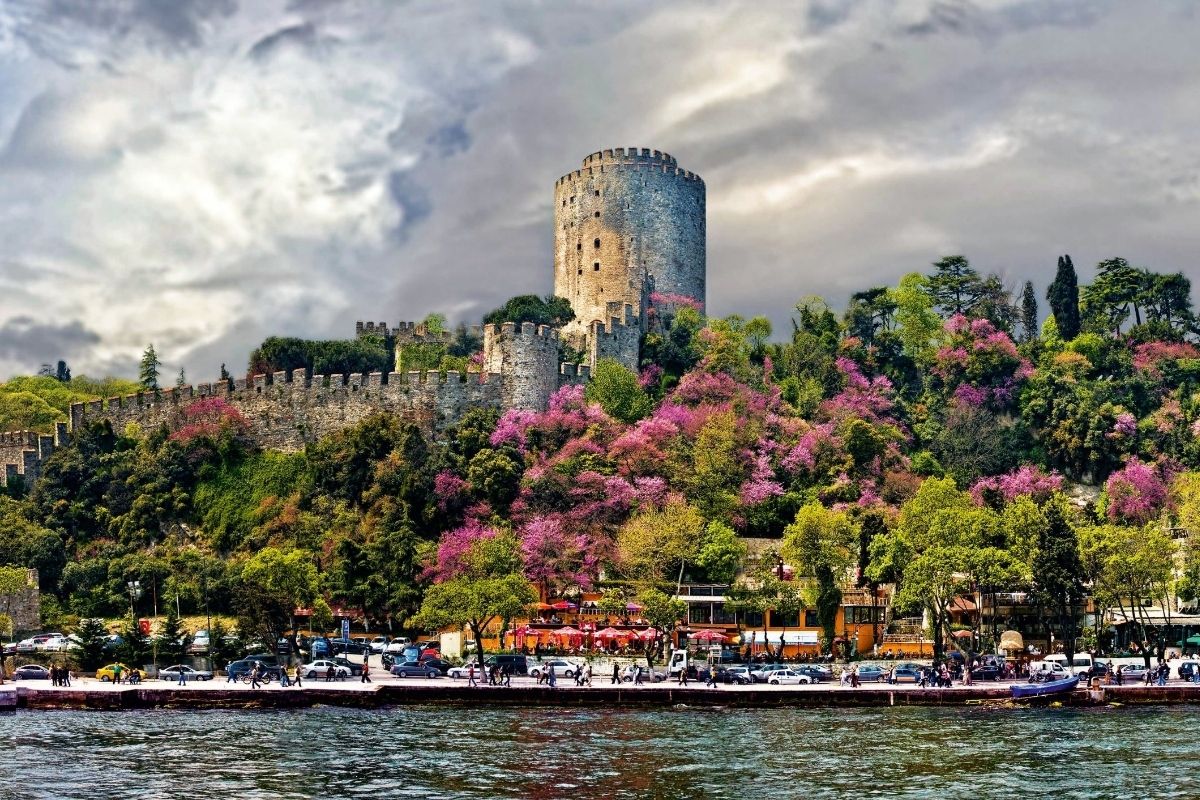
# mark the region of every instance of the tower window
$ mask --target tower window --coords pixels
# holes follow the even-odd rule
[[[600,262],[594,262],[593,268],[595,272],[600,270]]]
[[[595,211],[594,213],[594,217],[599,218],[600,216],[600,211]]]
[[[601,193],[600,192],[599,190],[595,190],[595,196],[598,197],[599,197]]]
[[[578,242],[577,245],[577,251],[581,250],[582,249],[582,245],[581,242]]]
[[[570,202],[573,204],[575,201],[575,196],[570,196]]]
[[[594,247],[598,249],[601,245],[600,239],[596,238],[595,240],[594,238]]]
[[[581,276],[582,274],[582,270],[581,268],[577,270],[577,275]]]

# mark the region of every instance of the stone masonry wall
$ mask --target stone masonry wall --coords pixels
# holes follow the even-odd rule
[[[644,327],[644,312],[650,292],[680,294],[705,303],[705,269],[706,203],[705,184],[699,176],[678,167],[676,160],[667,154],[643,148],[619,148],[597,152],[584,159],[583,167],[558,179],[555,188],[555,294],[570,300],[577,319],[562,331],[572,342],[587,334],[593,322],[607,323],[609,303],[630,304]]]
[[[290,374],[284,372],[233,381],[174,388],[158,394],[148,393],[72,405],[71,422],[73,429],[94,420],[107,419],[118,432],[131,422],[146,428],[165,424],[171,428],[181,423],[184,409],[199,398],[221,397],[248,420],[254,440],[263,447],[286,451],[300,450],[308,443],[352,425],[377,412],[390,412],[416,422],[430,434],[452,424],[473,406],[501,408],[504,382],[500,375],[447,373],[377,373],[307,377],[302,369]]]
[[[66,444],[69,440],[67,423],[56,423],[54,435],[43,434],[27,431],[0,433],[0,485],[7,485],[18,478],[26,489],[30,489],[41,473],[42,465],[58,447]]]
[[[639,369],[641,329],[637,318],[633,317],[631,305],[626,304],[617,309],[615,303],[610,305],[606,322],[593,322],[589,330],[588,339],[590,365],[593,370],[600,359],[612,359],[635,372]]]
[[[20,592],[10,595],[0,595],[0,612],[7,613],[13,618],[14,631],[21,632],[33,631],[40,628],[40,600],[38,570],[29,568],[27,587]]]

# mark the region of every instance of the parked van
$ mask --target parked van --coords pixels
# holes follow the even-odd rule
[[[1072,664],[1068,667],[1066,656],[1065,654],[1053,654],[1045,656],[1043,660],[1046,662],[1053,662],[1061,665],[1066,673],[1078,675],[1084,678],[1088,678],[1092,675],[1094,668],[1093,658],[1090,654],[1084,653],[1078,653],[1073,656]]]
[[[486,658],[484,662],[485,666],[489,668],[494,665],[507,669],[514,675],[528,675],[528,660],[526,655],[494,655]]]
[[[1065,657],[1060,660],[1047,660],[1031,662],[1029,666],[1029,674],[1031,678],[1037,676],[1048,676],[1050,679],[1055,680],[1067,678],[1070,674],[1064,665]]]

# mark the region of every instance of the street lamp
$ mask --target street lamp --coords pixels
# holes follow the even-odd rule
[[[139,580],[127,581],[127,589],[130,596],[131,608],[131,618],[135,627],[137,623],[135,605],[135,601],[142,596],[143,591]]]

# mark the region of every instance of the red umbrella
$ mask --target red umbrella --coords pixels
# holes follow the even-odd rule
[[[631,632],[617,629],[610,627],[608,627],[597,632],[593,637],[597,639],[624,638],[628,638],[632,635]]]
[[[652,628],[648,628],[637,635],[640,640],[645,641],[652,641],[658,637],[658,631]]]
[[[550,610],[554,607],[548,603],[540,602],[535,604],[535,608],[539,610]]]
[[[698,641],[711,642],[723,642],[727,639],[725,635],[718,631],[710,629],[707,629],[691,634],[690,638]]]
[[[550,607],[555,610],[572,610],[577,607],[575,604],[564,600],[560,600],[552,604]]]
[[[971,638],[973,635],[972,631],[968,630],[961,630],[952,633],[952,636],[956,638]]]
[[[553,635],[557,636],[574,637],[582,636],[583,632],[571,626],[567,626],[560,629],[553,631]]]

